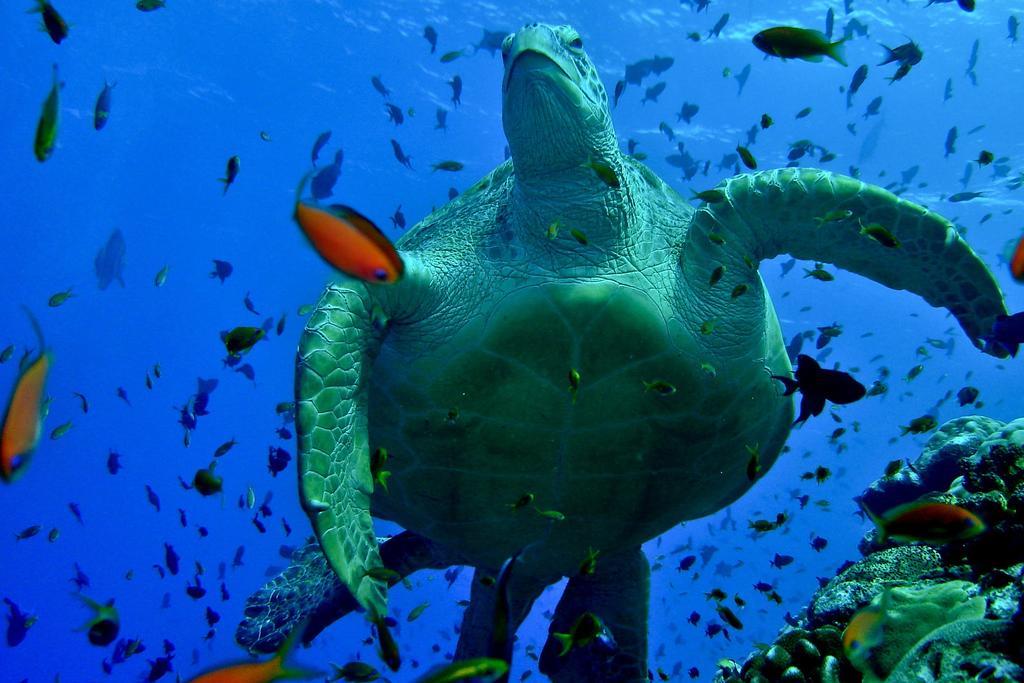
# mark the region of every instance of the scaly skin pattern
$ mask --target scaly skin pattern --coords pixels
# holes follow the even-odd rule
[[[320,548],[320,543],[315,541],[298,548],[292,555],[290,566],[247,599],[243,619],[237,628],[235,638],[238,643],[253,653],[276,653],[298,623],[306,623],[301,640],[307,645],[324,629],[359,606],[346,586],[342,584]],[[421,569],[442,569],[465,562],[462,558],[416,534],[407,531],[389,538],[380,539],[380,554],[384,566],[396,572],[402,579]]]
[[[520,573],[551,582],[574,573],[590,547],[608,555],[631,550],[679,522],[713,513],[749,490],[747,446],[759,448],[762,468],[770,468],[788,436],[794,408],[771,377],[791,371],[777,317],[756,269],[759,260],[783,253],[833,263],[951,310],[975,343],[1005,306],[991,276],[945,219],[875,187],[813,169],[791,169],[740,176],[725,182],[725,200],[694,209],[642,165],[616,151],[605,92],[571,28],[530,25],[505,41],[504,122],[513,158],[410,231],[397,245],[407,263],[407,276],[394,287],[347,282],[329,286],[301,341],[297,369],[299,460],[304,504],[332,567],[364,608],[377,615],[386,610],[385,583],[366,577],[366,569],[380,564],[370,514],[390,519],[457,552],[477,567],[496,567],[522,549]],[[856,218],[885,224],[904,244],[889,250],[860,234]],[[376,447],[388,448],[389,492],[373,487],[368,455]],[[814,219],[840,207],[854,211],[853,219],[818,226]],[[614,171],[621,187],[610,187],[586,163],[596,161]],[[644,387],[655,380],[672,385],[668,395]],[[573,227],[587,236],[586,246],[570,236]],[[516,509],[514,503],[529,493],[534,502]],[[570,390],[568,375],[578,371],[579,386]]]

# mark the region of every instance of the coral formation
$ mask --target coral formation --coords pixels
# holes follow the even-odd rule
[[[816,593],[795,626],[786,626],[771,646],[751,654],[742,665],[722,666],[715,679],[720,683],[799,681],[830,683],[852,683],[883,680],[890,683],[984,680],[1009,682],[1024,680],[1024,417],[1005,424],[983,416],[968,416],[946,422],[929,441],[918,459],[895,475],[876,480],[861,497],[868,509],[883,510],[924,498],[961,506],[984,520],[988,530],[973,538],[939,545],[879,543],[876,529],[869,531],[859,545],[864,558],[846,567]],[[876,668],[865,676],[852,665],[843,652],[842,633],[856,612],[871,604],[884,605],[883,636],[872,655]]]

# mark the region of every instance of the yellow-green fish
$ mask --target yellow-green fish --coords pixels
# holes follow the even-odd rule
[[[50,436],[51,440],[56,440],[61,438],[67,434],[73,426],[73,421],[68,421],[54,428],[51,432]]]
[[[418,605],[412,609],[407,617],[406,622],[412,622],[419,618],[422,614],[429,606],[429,602],[423,602]]]
[[[34,152],[38,162],[45,162],[50,156],[54,148],[57,136],[59,117],[59,92],[62,86],[59,81],[58,66],[53,64],[53,80],[51,89],[43,105],[42,112],[37,127],[34,146]]]
[[[736,151],[740,157],[744,165],[751,170],[756,170],[757,166],[756,159],[746,146],[738,145]]]
[[[418,683],[455,683],[471,680],[483,683],[491,683],[508,672],[508,664],[501,659],[489,658],[477,658],[457,661],[450,664],[434,670],[421,679]]]
[[[866,225],[861,225],[860,234],[871,238],[886,248],[898,248],[901,243],[890,231],[883,226],[877,223],[873,223]]]
[[[456,50],[444,53],[440,58],[440,63],[449,63],[455,60],[463,55],[462,50]]]
[[[584,165],[596,173],[600,180],[610,187],[616,189],[620,188],[620,182],[613,168],[607,164],[597,160],[592,159]]]
[[[165,284],[168,274],[169,270],[169,266],[165,265],[156,275],[154,279],[154,285],[157,287],[161,287]]]
[[[580,373],[575,368],[571,368],[568,375],[569,383],[569,390],[572,396],[572,402],[575,404],[578,391],[580,384]]]
[[[51,307],[56,307],[60,306],[73,296],[72,293],[72,287],[67,290],[56,293],[51,296],[48,301],[48,305]]]
[[[584,246],[587,246],[589,242],[587,237],[585,233],[579,229],[573,228],[570,232],[571,236],[580,244]]]

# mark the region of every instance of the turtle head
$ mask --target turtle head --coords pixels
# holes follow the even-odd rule
[[[502,47],[504,65],[503,90],[503,124],[518,180],[531,179],[580,167],[592,158],[606,160],[618,153],[607,95],[596,69],[583,48],[583,42],[578,32],[568,25],[556,26],[535,23],[526,26],[505,38]]]

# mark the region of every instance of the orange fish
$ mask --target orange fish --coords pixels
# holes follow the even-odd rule
[[[400,279],[404,272],[404,263],[392,244],[379,228],[369,219],[350,207],[337,204],[323,208],[303,202],[297,198],[295,207],[294,218],[316,251],[331,265],[347,274],[367,282],[376,283],[393,283]],[[298,188],[300,195],[306,181],[305,177]]]
[[[318,676],[318,672],[312,672],[285,666],[284,661],[305,629],[305,622],[296,627],[288,637],[274,657],[267,661],[256,663],[242,663],[221,667],[192,679],[191,683],[270,683],[274,681],[287,680],[308,679]]]
[[[1015,248],[1010,264],[1011,273],[1016,281],[1024,282],[1024,237],[1022,237]]]
[[[889,594],[884,593],[879,604],[870,604],[856,613],[843,632],[842,641],[844,652],[848,660],[862,673],[874,670],[874,654],[878,647],[883,641],[885,614],[885,610]]]
[[[29,314],[43,349],[38,358],[25,368],[18,379],[8,405],[0,436],[0,477],[6,482],[11,482],[22,474],[39,439],[42,431],[42,418],[41,413],[45,389],[45,384],[52,358],[42,342],[42,336],[38,325],[34,318]]]
[[[984,532],[986,528],[985,523],[973,513],[959,506],[940,502],[924,500],[909,503],[892,508],[880,516],[873,513],[861,502],[861,507],[878,528],[878,542],[883,543],[890,538],[898,542],[913,542],[918,541],[936,545],[941,545],[952,541],[969,539]]]

